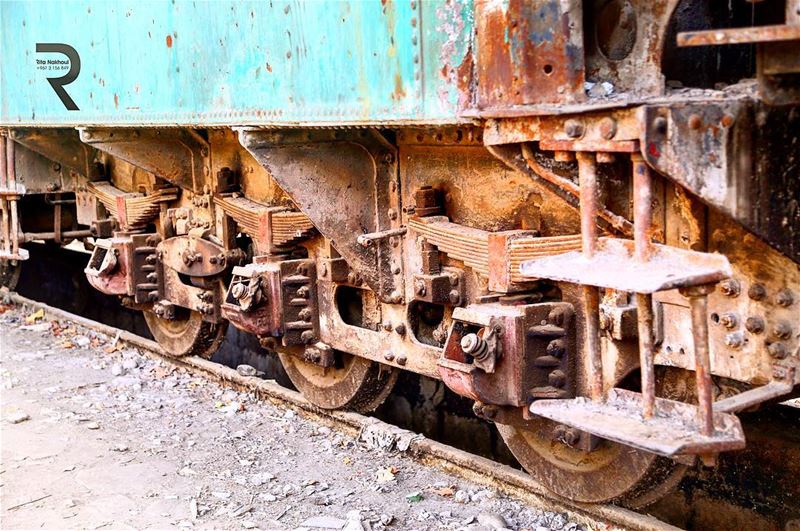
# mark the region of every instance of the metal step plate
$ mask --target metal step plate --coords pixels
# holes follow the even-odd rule
[[[683,402],[657,398],[654,416],[646,420],[641,416],[642,406],[641,394],[621,389],[611,389],[605,402],[596,403],[585,397],[562,400],[538,400],[530,406],[531,413],[587,432],[606,439],[668,457],[691,454],[710,454],[744,448],[745,439],[739,419],[733,414],[714,412],[714,435],[705,436],[700,433],[700,426],[697,420],[697,407]]]
[[[646,262],[637,261],[634,256],[634,241],[612,238],[599,238],[596,254],[590,258],[576,251],[524,262],[520,269],[524,277],[548,279],[638,293],[653,293],[666,290],[718,282],[733,275],[727,258],[721,254],[696,252],[654,243],[651,258]]]

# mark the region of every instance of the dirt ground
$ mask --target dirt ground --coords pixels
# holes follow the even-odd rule
[[[79,528],[88,529],[167,528],[400,530],[405,529],[514,529],[538,531],[581,529],[562,514],[542,512],[517,500],[422,465],[396,452],[384,451],[286,410],[174,369],[95,332],[15,308],[0,306],[0,374],[2,385],[0,436],[0,528]]]

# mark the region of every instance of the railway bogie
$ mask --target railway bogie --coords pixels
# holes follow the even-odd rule
[[[577,501],[647,505],[676,485],[690,465],[714,466],[716,455],[746,447],[738,413],[792,397],[800,380],[800,232],[798,217],[800,117],[796,60],[785,48],[800,41],[797,1],[764,2],[757,13],[767,21],[781,14],[784,22],[744,30],[720,29],[716,42],[756,43],[755,68],[744,72],[755,79],[719,86],[678,87],[663,80],[687,45],[715,44],[707,32],[683,32],[685,1],[613,2],[482,2],[438,6],[452,39],[475,39],[459,64],[446,63],[436,83],[448,85],[444,95],[414,85],[420,67],[398,71],[398,87],[441,104],[432,115],[424,104],[414,113],[352,115],[266,119],[249,109],[214,124],[183,117],[141,120],[79,112],[39,123],[3,108],[3,283],[11,284],[29,240],[85,240],[93,252],[85,270],[91,286],[145,313],[148,326],[167,354],[211,356],[229,324],[258,337],[266,353],[277,353],[295,385],[318,407],[372,411],[388,395],[403,369],[441,380],[453,391],[475,401],[475,414],[497,425],[513,452],[534,477],[558,494]],[[412,61],[428,72],[437,58],[415,50]]]

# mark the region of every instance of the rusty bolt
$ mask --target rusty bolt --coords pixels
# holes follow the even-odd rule
[[[390,295],[390,302],[393,304],[398,304],[403,300],[403,296],[402,295],[398,290],[394,290]]]
[[[46,186],[46,190],[50,192],[53,192],[59,189],[60,189],[60,185],[58,183],[52,182]]]
[[[788,289],[783,289],[778,292],[776,297],[776,301],[779,306],[786,307],[791,306],[794,302],[794,297],[792,291]]]
[[[558,388],[563,388],[566,384],[566,376],[563,371],[559,370],[553,370],[548,376],[548,382],[550,386]]]
[[[720,122],[723,127],[729,127],[734,123],[735,119],[731,114],[726,114],[722,117]]]
[[[461,298],[460,293],[456,290],[451,290],[449,293],[449,301],[454,305],[456,305],[460,303]]]
[[[313,331],[309,330],[306,330],[301,333],[300,338],[303,343],[307,344],[311,343],[314,339],[314,335]]]
[[[348,283],[353,284],[355,284],[356,276],[355,272],[352,271],[348,273],[347,279]]]
[[[154,308],[154,312],[157,316],[161,317],[162,315],[163,317],[164,311],[163,307],[159,306],[155,306]]]
[[[561,151],[559,150],[554,152],[554,160],[558,162],[570,162],[575,161],[576,157],[574,152],[568,151]]]
[[[392,164],[394,161],[394,154],[390,152],[388,152],[383,155],[383,162],[386,164]]]
[[[390,352],[388,352],[384,354],[384,358],[386,361],[390,361],[390,362],[394,360],[394,354]]]
[[[582,137],[585,131],[585,127],[583,123],[579,120],[575,119],[567,119],[564,124],[564,131],[567,136],[571,138],[577,138]]]
[[[156,260],[156,256],[153,254],[149,254],[151,255],[147,255],[145,259],[145,263],[151,265],[155,264]]]
[[[696,130],[700,128],[702,124],[702,120],[700,116],[696,114],[691,114],[688,120],[688,127],[693,130]]]
[[[740,332],[732,332],[734,333],[727,334],[725,338],[725,344],[729,347],[735,349],[741,348],[744,343],[744,335]]]
[[[748,291],[748,295],[752,300],[759,301],[766,297],[766,290],[762,283],[756,283],[751,285]]]
[[[323,262],[320,266],[319,270],[320,276],[325,277],[328,273],[328,271],[327,264]]]
[[[560,424],[555,426],[553,430],[553,436],[554,438],[559,440],[563,439],[566,430],[566,426]]]
[[[219,259],[215,256],[211,256],[209,259],[209,262],[212,264],[217,264],[218,260]]]
[[[551,356],[558,358],[561,358],[565,352],[565,347],[563,339],[555,339],[548,344],[546,348],[546,353]]]
[[[386,331],[391,331],[393,327],[391,323],[387,322],[382,324],[383,328]]]
[[[791,327],[789,323],[785,321],[779,321],[774,325],[773,329],[773,333],[777,338],[782,339],[790,339],[792,331]]]
[[[387,215],[390,220],[395,220],[398,218],[398,214],[396,210],[394,208],[390,208],[387,212]]]
[[[297,289],[296,293],[299,298],[303,298],[304,299],[308,298],[309,294],[309,287],[305,286],[301,286],[301,287]]]
[[[53,171],[57,172],[61,170],[61,165],[58,163],[56,162],[52,164],[52,167]]]
[[[751,316],[746,319],[745,324],[745,328],[750,332],[756,334],[763,332],[765,325],[764,321],[761,317],[755,316]]]
[[[146,277],[149,282],[156,282],[157,280],[157,274],[154,272],[148,273]]]
[[[788,353],[786,348],[784,344],[779,342],[775,342],[768,345],[767,349],[770,356],[777,359],[783,359],[787,357]]]
[[[399,355],[396,359],[396,361],[398,365],[405,366],[407,362],[407,359],[405,355]]]
[[[741,287],[739,281],[733,279],[729,279],[724,281],[720,284],[720,290],[725,296],[732,297],[737,297],[740,293]]]
[[[312,319],[311,318],[312,314],[310,309],[308,308],[304,308],[298,312],[298,317],[302,320],[308,322]]]
[[[730,312],[728,312],[723,314],[720,318],[719,323],[723,325],[726,328],[731,329],[735,328],[738,324],[739,320],[737,314]]]
[[[401,336],[405,335],[406,331],[406,327],[403,323],[399,324],[395,327],[395,332]]]
[[[605,117],[600,121],[599,126],[600,133],[602,137],[607,140],[613,139],[617,132],[617,124],[616,120],[610,117]]]
[[[424,281],[422,280],[417,280],[415,283],[415,293],[419,296],[424,296],[426,293],[426,286]]]
[[[245,295],[246,289],[242,283],[238,283],[233,285],[231,289],[231,293],[234,298],[239,299]]]
[[[448,274],[451,286],[455,287],[458,286],[459,282],[459,275],[454,272],[452,272]]]
[[[491,405],[485,405],[481,408],[481,412],[483,416],[491,420],[496,418],[498,413],[498,407]]]

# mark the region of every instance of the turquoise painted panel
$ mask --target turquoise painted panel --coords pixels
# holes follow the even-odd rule
[[[459,101],[464,101],[454,74],[469,56],[472,31],[472,1],[386,1],[370,0],[213,2],[165,1],[5,1],[0,2],[0,123],[6,125],[105,125],[151,124],[205,125],[423,123],[458,122]],[[36,51],[37,43],[64,43],[74,48],[80,56],[80,72],[76,80],[63,87],[79,109],[68,111],[47,78],[64,76],[70,64],[47,64],[51,61],[70,62],[60,53]]]

